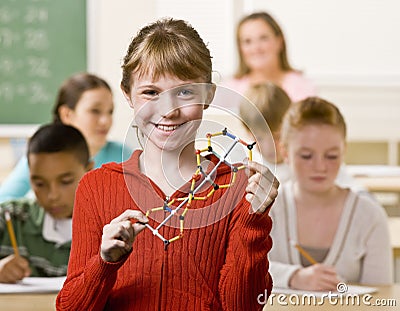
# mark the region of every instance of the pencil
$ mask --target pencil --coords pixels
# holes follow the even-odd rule
[[[17,243],[13,227],[9,211],[5,211],[4,213],[8,231],[13,249],[16,256],[19,256],[19,252]]]
[[[307,261],[313,265],[318,263],[311,255],[298,244],[292,241],[291,242],[291,243],[299,252]]]

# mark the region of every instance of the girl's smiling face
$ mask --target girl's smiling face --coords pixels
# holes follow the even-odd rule
[[[176,77],[168,75],[162,76],[157,80],[153,82],[152,75],[144,75],[139,78],[133,79],[133,83],[130,94],[124,94],[131,106],[135,111],[135,120],[138,127],[147,139],[146,144],[150,144],[158,149],[169,151],[180,149],[191,143],[194,143],[197,130],[201,122],[206,103],[210,103],[215,89],[208,84],[200,83],[194,80],[184,81]]]
[[[315,124],[310,124],[292,132],[288,138],[286,156],[286,160],[290,166],[295,179],[301,187],[308,191],[315,192],[325,191],[333,186],[344,156],[345,146],[345,141],[342,132],[337,128],[331,125]]]

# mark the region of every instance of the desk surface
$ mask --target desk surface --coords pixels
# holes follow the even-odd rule
[[[357,306],[357,300],[352,301],[350,298],[346,306],[346,299],[343,300],[343,304],[342,306],[339,299],[336,305],[334,303],[334,299],[332,305],[328,300],[324,300],[322,305],[299,305],[291,304],[287,295],[286,298],[280,305],[278,302],[278,294],[274,294],[276,295],[271,306],[271,301],[264,307],[263,311],[286,310],[290,310],[303,311],[313,309],[321,311],[330,310],[341,310],[374,311],[385,311],[398,310],[400,305],[400,284],[393,284],[395,285],[378,287],[378,292],[370,294],[370,299],[365,299],[365,303],[363,303],[363,299],[360,295],[360,304]],[[317,298],[317,303],[320,302],[320,298]]]
[[[51,294],[0,294],[0,310],[21,311],[55,311],[55,300],[58,293],[53,293]]]

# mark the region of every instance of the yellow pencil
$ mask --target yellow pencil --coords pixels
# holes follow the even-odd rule
[[[9,211],[5,211],[4,213],[8,231],[13,249],[14,249],[15,256],[19,256],[19,252],[17,243],[13,227]]]
[[[291,244],[298,250],[301,255],[313,265],[318,263],[311,255],[298,244],[292,241],[291,240]]]

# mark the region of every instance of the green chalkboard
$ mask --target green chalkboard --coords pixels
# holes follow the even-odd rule
[[[85,71],[87,67],[86,50],[86,0],[0,0],[0,124],[38,124],[51,121],[51,110],[55,100],[58,88],[67,77],[76,72]]]

